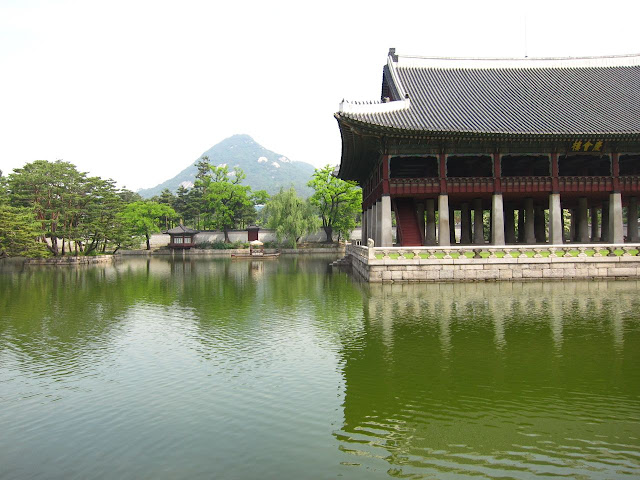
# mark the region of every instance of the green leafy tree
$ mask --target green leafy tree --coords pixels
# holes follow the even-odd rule
[[[182,219],[183,223],[186,223],[192,219],[189,215],[188,208],[188,198],[189,190],[182,185],[180,185],[176,192],[174,203],[172,206],[176,212],[179,218]]]
[[[147,250],[151,250],[150,243],[150,235],[160,231],[159,223],[166,217],[175,218],[176,214],[172,208],[166,205],[162,205],[148,200],[146,201],[140,201],[131,203],[126,206],[120,216],[124,222],[131,230],[133,234],[146,237],[146,242]]]
[[[208,156],[204,156],[195,164],[198,170],[194,184],[194,188],[190,189],[188,199],[189,211],[193,219],[196,223],[196,228],[200,230],[200,222],[203,221],[204,227],[206,227],[207,217],[206,212],[208,205],[205,197],[207,192],[208,187],[211,182],[211,173],[212,167]]]
[[[13,256],[42,257],[47,255],[47,250],[44,244],[37,241],[41,236],[41,224],[35,217],[32,210],[28,208],[24,208],[12,207],[6,204],[0,204],[0,258]]]
[[[356,182],[341,180],[332,174],[333,169],[329,164],[320,169],[316,169],[308,185],[314,189],[314,193],[309,199],[311,204],[316,207],[321,219],[327,242],[333,242],[333,233],[337,232],[339,237],[347,237],[355,227],[357,216],[361,213],[362,199],[362,192]]]
[[[137,193],[129,190],[125,188],[121,189],[118,194],[124,203],[127,204],[143,200],[141,196]]]
[[[59,160],[55,162],[50,162],[43,160],[38,160],[24,166],[20,169],[16,169],[8,178],[9,191],[12,203],[16,206],[32,208],[36,218],[40,221],[41,229],[41,241],[46,243],[47,247],[54,256],[64,253],[65,238],[70,234],[73,216],[78,214],[77,204],[81,193],[82,185],[86,179],[85,174],[78,172],[75,166],[70,163]],[[62,252],[60,248],[59,239],[62,239]]]
[[[230,172],[227,166],[220,167],[210,166],[211,174],[206,177],[205,197],[211,222],[211,227],[224,231],[225,243],[229,242],[228,231],[238,225],[242,224],[248,215],[255,214],[254,205],[251,198],[251,188],[240,184],[245,177],[244,173],[237,168]]]
[[[2,170],[0,170],[0,205],[8,203],[9,199],[7,181],[6,177],[3,174]]]
[[[314,232],[320,227],[320,221],[311,204],[298,196],[294,188],[286,190],[281,189],[278,194],[272,196],[269,200],[265,207],[265,215],[267,219],[267,228],[274,229],[279,243],[286,239],[291,248],[296,248],[299,240],[303,235]]]

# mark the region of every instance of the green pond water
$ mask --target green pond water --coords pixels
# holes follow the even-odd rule
[[[25,267],[8,263],[0,264],[0,479],[311,478],[553,478],[600,479],[640,478],[640,283],[620,282],[365,285],[327,267],[331,257],[299,257],[265,261],[129,259],[107,266],[63,267]]]

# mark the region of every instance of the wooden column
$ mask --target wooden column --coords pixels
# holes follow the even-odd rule
[[[502,193],[501,186],[501,155],[498,153],[493,153],[493,165],[494,169],[493,173],[494,177],[494,193],[500,194]]]
[[[439,168],[440,190],[440,194],[447,194],[446,171],[446,154],[442,152],[439,156]]]
[[[552,187],[552,193],[559,193],[559,169],[558,156],[555,152],[551,154],[551,165]]]
[[[619,176],[619,155],[616,151],[611,154],[612,169],[613,183],[613,193],[620,193]]]
[[[389,195],[390,191],[389,186],[389,169],[390,155],[382,155],[382,195]]]

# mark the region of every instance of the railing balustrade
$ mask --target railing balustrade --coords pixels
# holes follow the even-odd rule
[[[507,245],[503,246],[489,245],[443,246],[407,247],[369,247],[361,245],[347,244],[346,249],[346,255],[352,255],[360,258],[368,262],[382,260],[386,262],[413,262],[419,260],[441,261],[460,260],[469,261],[489,259],[490,260],[506,258],[518,259],[565,258],[574,258],[578,261],[588,258],[611,257],[640,257],[640,243],[627,243],[623,244],[576,244],[554,245]]]

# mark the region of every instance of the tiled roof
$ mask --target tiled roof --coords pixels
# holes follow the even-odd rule
[[[384,74],[383,91],[394,100],[387,103],[363,104],[343,103],[337,117],[377,126],[410,131],[505,134],[510,135],[640,135],[640,55],[575,59],[531,59],[509,60],[433,59],[397,56],[392,49]]]
[[[192,234],[199,233],[199,232],[183,225],[179,225],[175,227],[164,232],[166,234],[172,234],[176,235],[185,234]]]

